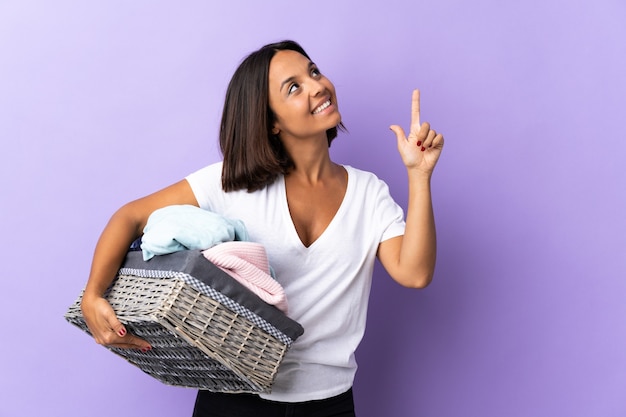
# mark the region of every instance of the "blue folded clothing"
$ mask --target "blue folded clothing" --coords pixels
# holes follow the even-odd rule
[[[215,213],[190,205],[173,205],[156,210],[151,214],[145,227],[141,245],[144,260],[148,260],[157,255],[163,255],[189,249],[207,249],[220,243],[232,241],[249,241],[249,236],[244,224],[241,220],[229,219]]]

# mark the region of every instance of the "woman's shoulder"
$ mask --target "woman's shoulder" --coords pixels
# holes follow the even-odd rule
[[[200,207],[207,208],[211,206],[211,201],[214,201],[221,193],[221,162],[216,162],[194,171],[185,177],[192,190]]]
[[[221,178],[222,166],[222,161],[207,165],[192,172],[185,177],[189,181],[198,181],[202,182],[209,181]]]
[[[219,172],[221,176],[221,172],[223,163],[222,161],[218,161],[218,162],[211,163],[203,167],[196,170],[195,172],[212,173]]]
[[[391,193],[388,185],[385,181],[381,179],[373,172],[357,168],[347,165],[343,165],[348,173],[349,183],[349,187],[355,198],[360,201],[364,201],[371,198],[378,199],[386,199],[390,197]]]
[[[375,173],[348,165],[342,165],[347,172],[349,178],[357,182],[364,183],[384,183]]]

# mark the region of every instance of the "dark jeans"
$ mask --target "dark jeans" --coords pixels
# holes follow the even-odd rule
[[[289,403],[269,401],[252,394],[234,394],[214,393],[206,391],[199,391],[194,408],[193,417],[355,417],[352,389],[343,394],[327,399],[295,403]]]

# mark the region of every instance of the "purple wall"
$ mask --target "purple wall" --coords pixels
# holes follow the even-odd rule
[[[465,2],[460,0],[363,2],[269,3],[209,5],[204,2],[90,2],[6,0],[0,3],[0,171],[3,286],[1,293],[0,416],[190,415],[195,392],[157,383],[91,341],[61,318],[86,280],[93,246],[107,219],[120,204],[174,182],[191,171],[218,159],[216,136],[225,86],[241,57],[267,42],[291,37],[301,42],[337,86],[343,118],[350,131],[333,143],[333,156],[337,161],[373,171],[388,182],[396,199],[404,205],[407,181],[388,125],[408,122],[411,88],[422,88],[422,116],[446,135],[446,148],[434,177],[434,197],[439,235],[439,259],[435,281],[424,291],[403,290],[378,269],[372,295],[368,332],[360,350],[356,394],[359,417],[626,416],[626,137],[623,124],[626,113],[626,4],[620,0],[578,1],[532,0],[509,5],[500,1]]]

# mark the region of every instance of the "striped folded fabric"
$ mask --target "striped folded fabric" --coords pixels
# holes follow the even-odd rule
[[[286,314],[289,308],[283,287],[271,276],[270,267],[265,249],[261,244],[253,242],[235,241],[221,243],[201,252],[212,263],[228,274],[268,304],[274,305]]]

